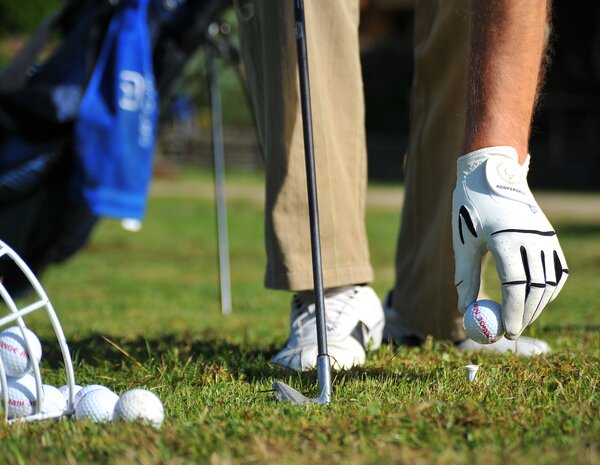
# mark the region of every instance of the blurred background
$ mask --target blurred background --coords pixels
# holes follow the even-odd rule
[[[532,166],[529,183],[536,188],[580,190],[599,190],[600,183],[600,2],[589,0],[578,1],[554,0],[554,35],[552,45],[552,60],[534,126],[531,145],[532,153],[539,157]],[[382,181],[402,181],[402,163],[407,143],[412,72],[412,0],[361,0],[361,53],[365,86],[370,179]],[[210,107],[204,50],[201,46],[181,73],[177,84],[161,110],[160,139],[156,156],[156,174],[167,174],[181,164],[212,166]],[[262,170],[262,163],[251,114],[234,54],[217,60],[217,74],[222,97],[226,165],[228,169]],[[59,0],[0,0],[0,67],[4,67],[43,20],[63,3]],[[215,26],[217,35],[235,49],[237,45],[236,16],[225,1],[225,5]]]

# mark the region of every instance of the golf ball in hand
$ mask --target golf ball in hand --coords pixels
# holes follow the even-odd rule
[[[164,411],[162,403],[158,397],[150,391],[143,389],[132,389],[122,394],[119,399],[115,407],[114,414],[114,420],[128,421],[135,421],[139,420],[159,429],[164,419]]]
[[[31,371],[33,368],[32,359],[37,363],[41,362],[42,350],[41,344],[37,336],[30,330],[25,328],[23,333],[17,325],[3,330],[0,334],[0,354],[7,376],[16,377],[20,377]],[[28,354],[27,347],[23,335],[24,333],[32,353]]]
[[[468,337],[474,341],[481,344],[490,344],[496,342],[503,336],[505,331],[502,320],[501,305],[491,300],[480,300],[471,304],[464,313],[463,322],[464,329]]]

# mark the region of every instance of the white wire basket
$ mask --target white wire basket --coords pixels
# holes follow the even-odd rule
[[[3,418],[5,422],[10,423],[21,421],[33,421],[65,417],[70,417],[73,413],[75,379],[72,360],[61,325],[54,309],[41,284],[25,262],[20,258],[18,254],[5,243],[0,240],[0,259],[10,260],[18,267],[29,282],[34,297],[21,307],[17,304],[0,280],[0,295],[6,306],[7,310],[6,315],[0,314],[0,331],[4,330],[9,326],[17,326],[20,330],[32,367],[32,374],[35,379],[35,400],[33,404],[32,414],[14,417],[9,414],[9,402],[7,373],[1,358],[0,359],[0,393]],[[57,411],[50,413],[43,412],[44,400],[44,392],[39,363],[34,357],[29,337],[25,336],[26,325],[24,317],[38,311],[45,312],[51,323],[62,354],[68,389],[67,406],[65,411]]]

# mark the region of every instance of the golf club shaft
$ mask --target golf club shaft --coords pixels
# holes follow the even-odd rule
[[[209,45],[206,50],[211,109],[213,150],[214,160],[215,189],[217,218],[217,229],[219,260],[221,308],[224,315],[229,315],[232,311],[230,274],[227,217],[225,191],[225,183],[224,150],[222,126],[222,120],[221,103],[215,64],[215,51]]]
[[[307,52],[306,32],[303,0],[294,0],[294,8],[296,43],[299,77],[301,108],[303,129],[308,197],[309,216],[310,220],[311,250],[312,256],[317,332],[318,356],[327,355],[327,344],[322,270],[319,220],[316,182],[314,148],[313,142],[309,74]]]

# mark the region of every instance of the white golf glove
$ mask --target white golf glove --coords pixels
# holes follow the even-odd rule
[[[502,287],[502,314],[507,338],[514,339],[539,316],[544,307],[558,295],[568,276],[567,264],[553,228],[537,204],[527,184],[529,156],[523,166],[519,165],[517,151],[511,147],[490,147],[468,153],[457,160],[457,182],[453,197],[453,214],[452,221],[455,258],[455,281],[459,298],[458,305],[461,313],[477,298],[480,286],[481,257],[487,250],[493,253]]]

